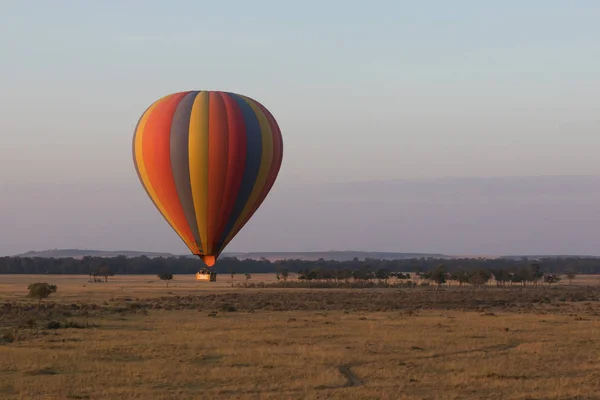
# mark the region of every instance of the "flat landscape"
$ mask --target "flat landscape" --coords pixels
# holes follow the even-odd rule
[[[244,275],[236,275],[233,288],[230,275],[219,275],[216,282],[196,282],[193,275],[175,276],[168,286],[154,275],[111,276],[106,283],[90,283],[86,275],[0,275],[0,399],[17,399],[375,399],[600,399],[600,287],[597,276],[578,276],[570,286],[567,279],[555,285],[497,288],[493,283],[484,288],[448,286],[440,287],[333,289],[268,287],[277,282],[274,274],[252,274],[250,281],[267,287],[239,287],[246,281]],[[42,300],[38,313],[36,299],[26,298],[28,284],[44,281],[57,286],[57,292]]]

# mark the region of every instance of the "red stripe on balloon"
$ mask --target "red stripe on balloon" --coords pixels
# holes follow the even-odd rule
[[[241,186],[246,160],[246,130],[243,116],[241,110],[235,101],[226,93],[218,92],[223,102],[224,107],[227,120],[228,132],[228,155],[226,180],[222,202],[222,206],[214,236],[215,246],[223,235],[227,223],[230,217]],[[219,254],[224,246],[220,248],[214,248],[212,253]]]

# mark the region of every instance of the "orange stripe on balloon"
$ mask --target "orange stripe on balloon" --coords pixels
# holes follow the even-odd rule
[[[143,147],[142,143],[143,143],[144,130],[148,117],[156,105],[170,97],[172,95],[168,95],[158,100],[154,103],[142,114],[135,131],[133,139],[133,153],[135,169],[142,186],[156,208],[163,217],[175,231],[175,228],[171,219],[165,212],[164,208],[157,197],[156,193],[149,181],[148,178],[142,152]]]
[[[198,252],[191,230],[188,224],[180,201],[172,174],[170,159],[170,129],[174,114],[178,104],[188,92],[181,92],[173,95],[156,106],[149,115],[144,131],[143,149],[143,157],[147,171],[148,179],[155,191],[158,199],[164,208],[164,213],[172,220],[174,228],[181,238],[188,246],[192,252]]]
[[[208,138],[209,92],[203,91],[198,93],[194,101],[191,112],[189,131],[189,159],[190,181],[197,226],[200,236],[202,250],[202,254],[208,255],[207,249],[208,247],[208,180],[208,161],[209,157]]]

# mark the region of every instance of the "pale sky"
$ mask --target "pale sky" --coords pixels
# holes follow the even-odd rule
[[[56,247],[77,247],[186,252],[179,239],[157,214],[137,180],[131,158],[131,136],[140,114],[158,97],[181,90],[225,90],[245,94],[263,103],[279,121],[284,141],[284,161],[272,196],[286,186],[408,178],[564,175],[600,175],[597,150],[600,146],[600,2],[594,0],[564,1],[332,1],[93,1],[0,0],[0,255]],[[225,251],[354,249],[358,250],[475,252],[482,246],[476,240],[449,248],[444,242],[416,242],[407,247],[389,242],[385,249],[378,248],[380,240],[344,241],[344,232],[299,229],[313,209],[293,210],[299,228],[291,241],[269,241],[268,227],[277,223],[267,209],[259,213]],[[126,221],[134,203],[140,216],[127,233],[93,219],[103,204],[84,201],[94,196],[113,200],[104,220]],[[69,186],[81,202],[64,209],[63,185]],[[501,241],[486,252],[508,253],[517,248]],[[40,233],[41,226],[53,232],[53,237]],[[73,218],[73,208],[86,211]],[[319,218],[324,227],[333,222]]]

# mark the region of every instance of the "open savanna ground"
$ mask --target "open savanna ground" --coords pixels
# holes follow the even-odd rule
[[[558,286],[473,289],[469,288],[345,289],[281,289],[231,288],[228,280],[222,279],[214,283],[196,283],[192,277],[176,276],[168,287],[154,276],[114,276],[106,283],[87,283],[88,276],[2,276],[0,282],[0,399],[199,399],[203,398],[270,399],[600,399],[600,287],[593,280]],[[35,300],[26,298],[28,284],[41,281],[57,285],[58,291],[43,301],[38,315]]]
[[[179,295],[195,295],[207,293],[239,292],[240,287],[246,283],[253,284],[277,284],[276,274],[252,274],[248,282],[243,274],[236,274],[232,279],[228,273],[219,273],[216,282],[204,282],[196,281],[194,275],[174,275],[174,279],[167,283],[152,275],[121,275],[108,277],[108,283],[90,283],[88,275],[63,275],[59,274],[37,275],[0,275],[0,300],[12,300],[23,298],[27,293],[27,287],[30,283],[41,281],[57,285],[59,290],[52,298],[56,302],[75,300],[103,300],[115,297],[150,297],[163,296],[170,292]],[[577,275],[572,282],[572,286],[600,286],[600,275]],[[552,286],[570,286],[568,280],[564,276],[561,282]],[[290,283],[297,282],[295,274],[291,274],[289,278]],[[456,286],[457,282],[448,282],[445,286]],[[496,284],[492,279],[487,286],[492,287]]]

